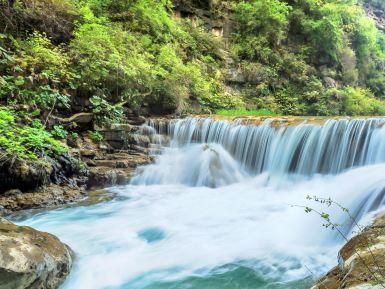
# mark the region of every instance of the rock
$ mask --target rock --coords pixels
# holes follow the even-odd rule
[[[338,86],[337,83],[333,78],[329,77],[328,78],[327,76],[323,78],[325,86],[328,88],[336,88]]]
[[[70,272],[73,261],[73,254],[70,248],[61,242],[54,236],[50,234],[41,232],[28,227],[20,227],[0,218],[0,289],[56,289],[61,285]]]
[[[135,172],[135,168],[128,167],[126,168],[118,168],[104,167],[99,166],[90,168],[90,176],[88,180],[88,185],[87,183],[89,189],[95,189],[118,185],[123,185],[128,184]]]
[[[87,184],[88,188],[100,188],[105,187],[112,186],[117,184],[117,174],[116,170],[108,167],[91,167],[90,170],[90,175]]]
[[[102,159],[94,160],[94,167],[90,167],[90,174],[88,182],[88,188],[101,188],[109,186],[118,185],[123,185],[129,183],[130,179],[134,174],[138,166],[145,165],[153,162],[153,158],[146,154],[138,153],[134,154],[126,153],[116,153],[104,155]]]
[[[48,159],[42,159],[34,161],[24,160],[19,160],[17,159],[13,161],[9,160],[0,164],[0,178],[1,182],[0,193],[13,189],[28,190],[44,185],[49,184],[51,174],[53,170],[52,164],[50,163]]]
[[[318,281],[311,289],[337,289],[341,288],[348,289],[374,289],[385,288],[380,283],[385,284],[385,214],[378,217],[372,225],[359,234],[350,239],[339,252],[339,265],[333,269]]]
[[[78,113],[64,120],[69,123],[75,123],[80,126],[82,126],[89,125],[93,120],[93,113],[81,112],[82,113]]]
[[[51,181],[55,184],[61,185],[66,184],[72,184],[75,186],[79,185],[83,185],[81,181],[78,185],[74,180],[80,180],[83,178],[88,176],[88,170],[84,164],[82,163],[80,159],[67,155],[62,155],[51,161],[53,169],[51,176]]]
[[[76,129],[77,128],[86,129],[90,129],[92,126],[92,122],[94,117],[93,113],[83,112],[75,114],[68,118],[63,118],[52,116],[50,120],[50,124],[52,125],[59,124],[67,126],[72,126],[75,124]]]
[[[242,69],[236,68],[229,68],[227,72],[227,74],[226,81],[234,83],[237,83],[242,84],[246,82],[246,78],[241,70]]]
[[[80,155],[83,157],[95,157],[97,153],[97,151],[89,149],[81,149],[80,151]]]
[[[377,9],[370,4],[371,3],[367,3],[364,5],[364,9],[365,11],[367,16],[373,20],[376,25],[376,27],[384,32],[385,32],[385,11],[380,10],[382,9]]]
[[[0,206],[2,206],[5,214],[13,211],[18,211],[26,209],[30,209],[48,207],[53,207],[64,204],[77,201],[84,198],[85,192],[84,188],[75,188],[67,186],[51,185],[41,188],[40,188],[33,191],[19,194],[4,195],[0,195]]]
[[[131,117],[128,119],[128,123],[131,125],[135,125],[136,126],[144,124],[146,122],[146,118],[145,118],[141,116],[136,116],[138,117]]]
[[[4,196],[8,197],[13,196],[21,195],[23,193],[18,189],[12,189],[14,190],[9,190],[4,193]]]

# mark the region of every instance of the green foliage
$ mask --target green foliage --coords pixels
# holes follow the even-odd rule
[[[68,107],[70,100],[68,95],[65,90],[61,88],[62,82],[70,83],[74,76],[68,69],[69,62],[68,58],[61,49],[53,45],[47,37],[41,34],[35,33],[25,40],[16,40],[10,37],[4,37],[0,40],[11,42],[9,49],[16,50],[16,52],[9,51],[4,49],[7,54],[0,63],[0,100],[5,100],[9,103],[20,103],[30,105],[44,109],[48,109],[56,105],[60,107]]]
[[[46,156],[56,156],[65,153],[67,150],[62,144],[53,138],[52,134],[46,131],[42,123],[36,120],[30,125],[22,125],[18,124],[18,116],[12,111],[0,105],[0,150],[3,157],[17,157],[21,159],[35,159]]]
[[[271,111],[266,109],[252,110],[241,109],[233,110],[225,110],[221,109],[223,110],[217,110],[215,113],[215,114],[225,116],[270,116],[276,116],[276,114],[275,113]]]
[[[111,105],[109,102],[102,98],[97,96],[93,96],[90,100],[92,105],[92,110],[94,114],[95,120],[100,124],[107,124],[117,122],[119,122],[122,117],[123,111],[122,106],[118,104],[119,105]]]
[[[209,75],[217,75],[215,56],[218,52],[218,43],[204,31],[192,26],[188,21],[177,22],[170,17],[170,4],[167,0],[157,2],[142,0],[137,2],[115,1],[107,1],[103,5],[97,1],[90,2],[91,10],[85,10],[85,23],[79,24],[74,33],[74,38],[70,44],[70,54],[75,63],[76,70],[80,76],[77,82],[77,86],[83,89],[92,91],[93,94],[110,102],[117,103],[124,102],[134,109],[138,109],[144,105],[148,105],[153,112],[161,113],[177,111],[183,111],[187,106],[187,102],[191,99],[202,101],[203,106],[217,106],[222,104],[218,101],[211,105],[210,99],[218,99],[223,90],[222,83]],[[129,14],[130,26],[116,20],[120,17],[128,17]]]
[[[78,139],[79,135],[77,134],[79,133],[73,132],[72,131],[70,135],[73,140],[74,140]]]
[[[11,8],[4,0],[0,4],[9,19],[0,19],[0,25],[8,35],[0,35],[0,102],[16,108],[22,107],[35,111],[34,117],[45,117],[47,113],[61,114],[72,108],[92,111],[98,124],[124,121],[124,111],[164,114],[227,111],[241,112],[246,107],[258,115],[260,110],[284,115],[323,115],[338,114],[349,115],[382,113],[382,99],[385,95],[385,37],[375,26],[355,0],[334,1],[328,0],[310,0],[288,1],[281,0],[215,1],[210,4],[213,21],[225,19],[232,14],[232,32],[226,40],[208,31],[204,18],[194,17],[179,19],[172,15],[175,1],[125,0],[17,0]],[[229,78],[229,69],[240,71],[241,81],[234,84]],[[59,138],[69,137],[59,128],[54,128],[53,134]],[[382,5],[376,0],[364,0],[378,8]],[[186,5],[194,7],[201,4],[189,0]]]
[[[242,1],[235,5],[236,30],[232,37],[233,52],[247,84],[242,90],[242,94],[248,105],[267,109],[284,114],[305,114],[318,115],[341,114],[369,114],[379,110],[381,103],[372,104],[373,94],[362,92],[368,89],[377,97],[385,97],[385,70],[385,36],[377,30],[372,20],[367,17],[355,0],[335,1],[318,1],[312,0],[290,1],[269,1],[253,0],[251,1]],[[369,98],[366,102],[356,101],[364,105],[371,103],[363,109],[353,108],[349,105],[344,105],[342,99],[326,86],[330,80],[340,87],[341,93],[350,87],[358,86],[362,89],[359,94]]]
[[[36,31],[47,34],[56,43],[67,41],[71,36],[71,32],[74,26],[74,22],[78,19],[78,11],[76,5],[77,1],[71,0],[0,0],[0,9],[1,13],[0,22],[1,32],[23,37],[27,34]]]
[[[103,140],[104,138],[103,136],[100,132],[96,131],[89,131],[89,135],[92,141],[97,142],[99,142]]]
[[[242,1],[235,7],[235,19],[239,26],[240,34],[237,36],[241,38],[247,35],[253,35],[258,42],[266,41],[273,46],[278,44],[286,37],[288,22],[288,16],[291,8],[285,3],[278,0],[267,0],[263,1],[259,0],[247,1],[249,2]]]
[[[66,139],[68,135],[68,132],[62,127],[64,126],[58,125],[54,126],[53,129],[52,134],[58,138],[62,139]]]
[[[359,115],[385,115],[385,101],[380,100],[375,98],[373,94],[369,90],[360,88],[347,87],[339,92],[337,92],[338,98],[342,99],[342,107],[341,111],[346,114],[354,116]]]

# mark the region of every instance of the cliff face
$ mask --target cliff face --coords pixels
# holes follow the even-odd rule
[[[227,38],[228,39],[232,31],[231,8],[231,1],[205,0],[198,1],[190,0],[176,0],[172,2],[176,5],[174,9],[176,18],[185,18],[200,19],[204,21],[205,28],[213,33],[217,36],[223,37],[225,42]]]
[[[363,6],[365,10],[367,16],[375,21],[376,27],[380,30],[384,32],[385,32],[385,12],[381,7],[374,5],[373,5],[370,3],[364,3]]]

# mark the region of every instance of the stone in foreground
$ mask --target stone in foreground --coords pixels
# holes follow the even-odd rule
[[[40,232],[29,227],[21,227],[0,218],[0,289],[56,289],[61,285],[69,273],[72,267],[73,255],[71,249],[59,241],[59,239],[52,235],[47,233]]]
[[[373,224],[348,241],[339,253],[339,265],[329,272],[317,282],[317,284],[310,289],[338,289],[342,288],[347,289],[385,289],[385,215],[381,215],[375,219]]]

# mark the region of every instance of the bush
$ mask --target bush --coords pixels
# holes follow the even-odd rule
[[[50,109],[54,106],[65,107],[69,107],[69,96],[62,86],[70,83],[75,76],[68,70],[69,60],[63,50],[55,46],[43,34],[35,33],[25,40],[16,40],[4,37],[2,42],[9,41],[13,42],[9,47],[18,51],[16,53],[3,49],[7,55],[0,63],[0,72],[3,72],[0,76],[0,99],[6,100],[9,103],[21,103],[31,105],[37,108]]]
[[[377,99],[374,96],[369,90],[361,88],[348,87],[338,92],[339,96],[343,101],[343,110],[346,114],[351,116],[362,115],[385,115],[385,102]]]
[[[21,125],[17,123],[18,117],[14,112],[4,107],[0,107],[0,149],[6,158],[16,157],[20,159],[38,159],[39,157],[50,156],[54,157],[61,154],[65,153],[67,150],[65,146],[53,138],[52,134],[44,129],[44,127],[39,121],[35,121],[30,125]]]
[[[0,10],[2,13],[0,20],[1,31],[4,33],[12,34],[18,37],[24,37],[30,33],[37,31],[45,34],[57,44],[62,42],[66,42],[72,37],[71,33],[74,27],[74,22],[78,20],[79,16],[75,1],[69,0],[16,0],[12,1],[4,0],[0,0]]]
[[[92,141],[97,142],[99,142],[103,140],[104,138],[103,136],[100,132],[96,131],[89,131],[89,135]]]

